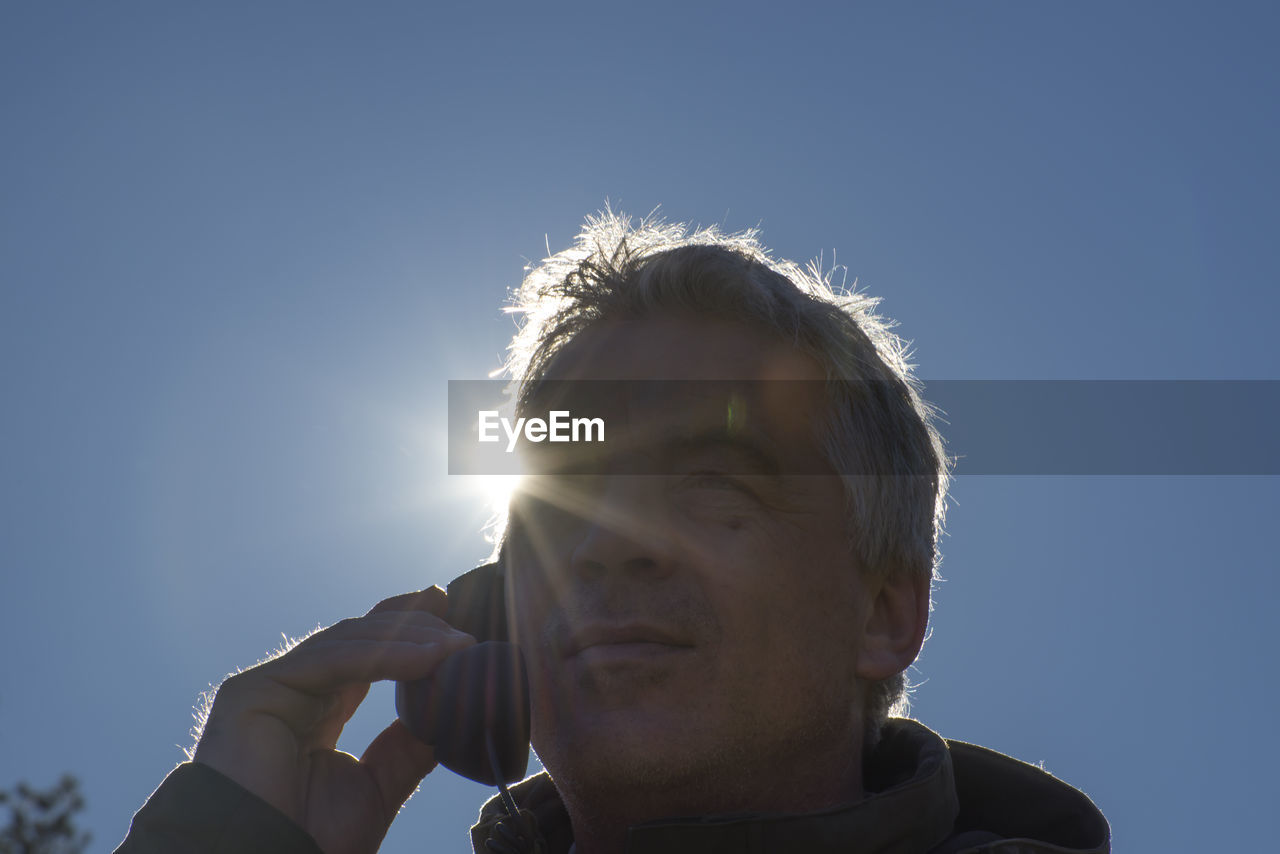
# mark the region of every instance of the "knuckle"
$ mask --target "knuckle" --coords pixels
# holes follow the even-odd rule
[[[251,691],[252,679],[252,671],[241,671],[227,675],[218,686],[214,695],[215,702],[221,699],[224,703],[231,702]]]

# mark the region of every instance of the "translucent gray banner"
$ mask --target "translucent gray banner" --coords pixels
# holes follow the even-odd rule
[[[1280,416],[1280,381],[1057,381],[954,380],[926,382],[923,397],[939,411],[938,425],[957,475],[1280,475],[1280,454],[1276,437]],[[544,384],[523,425],[516,420],[502,381],[449,381],[449,474],[514,474],[530,471],[529,455],[537,460],[533,469],[661,474],[661,455],[648,454],[643,464],[628,462],[637,450],[680,437],[680,431],[721,427],[727,435],[746,436],[770,418],[770,410],[831,392],[826,383],[566,382]],[[896,393],[890,386],[851,382],[852,399],[871,400]],[[772,472],[778,474],[832,473],[804,465]],[[865,475],[874,471],[844,471],[840,474]],[[756,438],[771,439],[766,428]]]

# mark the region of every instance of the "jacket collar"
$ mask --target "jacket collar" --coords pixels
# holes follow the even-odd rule
[[[892,719],[886,723],[880,742],[863,770],[867,797],[854,805],[805,814],[759,814],[663,820],[630,827],[627,838],[629,854],[704,854],[789,851],[894,854],[919,854],[939,847],[956,832],[977,833],[983,841],[1004,838],[1044,839],[1049,845],[1025,849],[1044,851],[1108,851],[1109,830],[1105,821],[1087,797],[1036,768],[982,748],[946,741],[915,721]],[[533,817],[548,854],[566,854],[573,840],[569,818],[549,776],[544,772],[519,783],[511,792],[524,815]],[[488,851],[483,844],[505,815],[497,797],[484,806],[472,836],[477,851]]]

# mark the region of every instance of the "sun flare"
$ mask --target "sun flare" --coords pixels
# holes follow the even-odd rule
[[[505,513],[512,496],[518,488],[521,480],[521,475],[506,474],[508,475],[470,475],[472,490],[483,498],[487,506],[494,511]]]

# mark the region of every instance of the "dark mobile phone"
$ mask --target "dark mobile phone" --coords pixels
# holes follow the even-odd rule
[[[426,679],[396,683],[396,708],[399,719],[418,739],[433,746],[438,763],[461,775],[490,786],[522,779],[527,769],[530,735],[528,678],[520,649],[510,642],[505,616],[505,569],[501,561],[478,567],[451,582],[447,587],[448,601],[447,623],[477,638],[478,643],[449,657]]]

